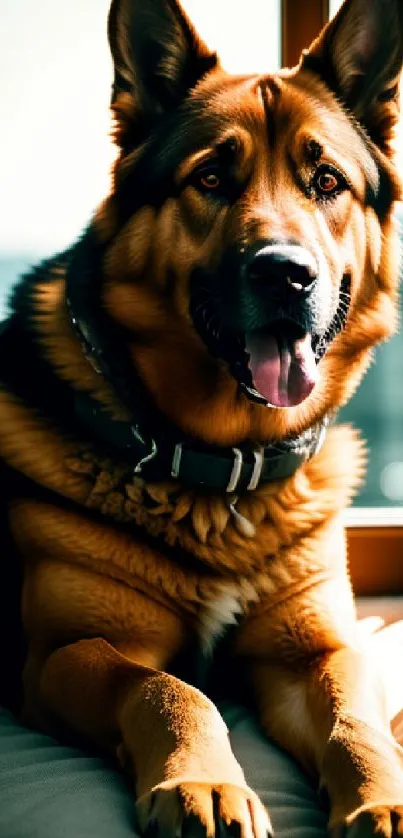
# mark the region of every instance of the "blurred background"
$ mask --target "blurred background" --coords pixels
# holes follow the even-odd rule
[[[106,23],[109,0],[0,0],[0,111],[3,117],[0,138],[0,319],[6,316],[8,292],[19,275],[42,258],[67,247],[77,237],[108,188],[113,149],[109,139],[110,123],[108,110],[111,78],[111,65],[106,36]],[[340,418],[360,427],[369,447],[369,465],[366,481],[356,501],[357,506],[401,507],[403,520],[403,333],[377,350],[375,361],[356,395]],[[234,72],[273,71],[280,65],[281,23],[280,0],[184,0],[183,4],[207,41],[218,50],[227,69]],[[334,13],[340,4],[339,0],[330,0],[330,13]]]

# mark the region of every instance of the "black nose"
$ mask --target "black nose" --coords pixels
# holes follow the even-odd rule
[[[296,245],[269,244],[258,249],[251,255],[247,267],[248,279],[256,286],[261,286],[264,282],[266,291],[275,296],[283,296],[287,294],[293,294],[310,293],[318,277],[318,268],[315,257],[304,247]]]

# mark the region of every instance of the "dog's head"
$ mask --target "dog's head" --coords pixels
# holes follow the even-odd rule
[[[397,274],[391,209],[399,191],[391,143],[398,112],[398,81],[403,55],[403,2],[399,0],[348,0],[294,69],[267,76],[230,77],[200,39],[175,0],[113,0],[108,32],[115,68],[113,102],[119,155],[114,170],[113,191],[95,220],[104,247],[102,303],[119,328],[133,363],[159,408],[181,429],[211,443],[232,444],[248,439],[268,439],[299,432],[345,402],[367,366],[371,347],[394,330]]]

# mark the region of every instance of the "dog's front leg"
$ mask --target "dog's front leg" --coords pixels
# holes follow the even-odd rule
[[[152,828],[154,834],[169,838],[179,836],[183,828],[198,823],[204,834],[212,838],[227,827],[248,838],[265,838],[271,829],[266,812],[254,792],[247,787],[243,773],[231,750],[226,727],[217,709],[202,693],[170,675],[135,663],[122,655],[101,638],[78,642],[54,652],[44,664],[40,681],[41,698],[48,710],[71,728],[82,733],[110,752],[115,751],[123,764],[133,771],[136,785],[138,822],[142,831]]]
[[[309,656],[305,655],[287,663],[288,654],[285,647],[281,663],[276,663],[273,654],[255,656],[255,660],[249,659],[251,674],[262,722],[268,734],[291,753],[309,770],[318,775],[321,788],[327,793],[330,805],[329,829],[332,838],[395,838],[403,835],[403,751],[391,734],[382,682],[369,651],[346,646]],[[269,628],[263,615],[260,621],[259,634],[264,639]],[[302,603],[299,613],[301,622],[306,619]]]

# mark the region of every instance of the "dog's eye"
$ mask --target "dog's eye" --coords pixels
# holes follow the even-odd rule
[[[312,181],[312,186],[319,197],[331,197],[346,189],[347,185],[346,181],[342,174],[333,167],[331,166],[322,166],[316,171]]]
[[[218,174],[212,172],[200,176],[200,184],[204,189],[209,190],[214,190],[219,187],[221,182]]]
[[[199,191],[206,192],[210,192],[219,191],[222,184],[222,178],[219,165],[217,164],[213,164],[211,165],[202,167],[194,172],[192,179],[193,184]]]
[[[329,171],[320,175],[317,180],[317,188],[323,193],[328,194],[332,192],[336,189],[338,185],[338,181],[336,177],[332,174]]]

